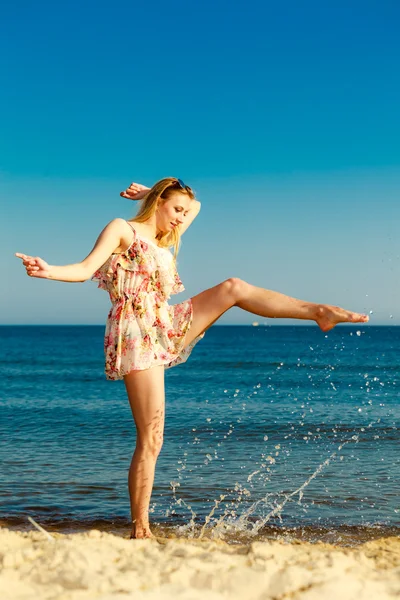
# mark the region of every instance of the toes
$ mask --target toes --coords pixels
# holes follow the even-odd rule
[[[353,315],[352,313],[352,321],[355,322],[367,322],[369,321],[369,317],[366,315],[354,313]]]

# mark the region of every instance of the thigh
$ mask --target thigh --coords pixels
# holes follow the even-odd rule
[[[152,439],[158,438],[163,436],[165,412],[164,365],[160,365],[145,370],[137,371],[133,371],[124,377],[125,384],[133,416],[136,425],[138,437]]]
[[[185,347],[191,343],[195,338],[207,329],[225,312],[234,305],[233,297],[231,292],[232,288],[232,284],[231,280],[227,280],[213,287],[208,289],[193,297],[192,296],[193,317],[191,326],[185,337]]]

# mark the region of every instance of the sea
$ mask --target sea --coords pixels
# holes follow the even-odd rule
[[[166,371],[166,419],[164,444],[158,460],[150,509],[151,522],[157,536],[222,539],[232,544],[269,539],[321,541],[350,545],[400,532],[400,327],[342,325],[325,334],[316,326],[213,325],[193,350],[187,362]],[[129,536],[130,520],[127,474],[135,443],[135,428],[123,382],[104,379],[103,326],[1,326],[0,331],[0,525],[23,530],[32,529],[29,517],[46,529],[70,532],[96,528]]]

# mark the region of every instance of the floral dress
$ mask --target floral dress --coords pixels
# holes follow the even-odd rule
[[[104,343],[106,379],[117,380],[134,370],[143,370],[158,365],[164,365],[168,368],[186,361],[190,354],[194,345],[204,336],[204,332],[195,338],[188,347],[183,348],[185,335],[190,328],[193,316],[192,299],[170,306],[168,300],[172,294],[177,294],[185,289],[177,272],[173,255],[169,250],[139,236],[129,221],[134,235],[131,245],[126,251],[113,255],[92,275],[92,280],[98,282],[98,287],[108,291],[112,304],[107,320]]]

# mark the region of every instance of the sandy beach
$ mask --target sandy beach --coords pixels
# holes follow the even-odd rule
[[[53,540],[48,540],[40,531],[20,532],[2,528],[0,532],[0,599],[5,600],[39,600],[58,599],[62,600],[117,599],[154,600],[158,599],[213,600],[231,599],[262,600],[321,600],[382,600],[400,597],[400,539],[395,537],[377,539],[354,548],[346,548],[320,543],[270,541],[238,546],[215,541],[159,538],[148,540],[132,540],[96,530],[68,535],[51,533]]]

